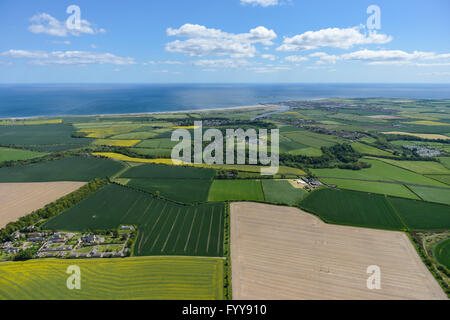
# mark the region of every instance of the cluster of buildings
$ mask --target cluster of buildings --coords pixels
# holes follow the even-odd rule
[[[437,149],[431,148],[427,146],[421,145],[405,145],[404,147],[414,152],[421,157],[434,157],[439,156],[441,155],[441,151]]]
[[[305,191],[306,190],[315,189],[321,186],[322,184],[318,179],[312,178],[302,177],[302,178],[297,180],[297,184],[304,186]]]
[[[131,234],[136,229],[132,226],[120,226],[120,236],[116,237],[109,235],[100,235],[92,233],[82,234],[83,233],[55,232],[22,232],[16,231],[11,236],[12,240],[0,243],[0,251],[11,257],[23,250],[35,248],[37,253],[35,255],[36,258],[46,258],[50,257],[57,258],[84,258],[121,257],[129,255],[129,250],[126,246]]]

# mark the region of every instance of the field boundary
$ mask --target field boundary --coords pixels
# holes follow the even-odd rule
[[[450,290],[449,288],[444,281],[444,280],[440,275],[435,269],[431,260],[428,254],[424,248],[418,243],[416,239],[411,232],[406,232],[406,234],[410,241],[414,247],[419,257],[428,270],[436,280],[446,295],[450,298]]]
[[[223,253],[225,261],[224,262],[224,278],[223,282],[224,288],[224,300],[232,300],[232,274],[231,251],[231,237],[230,232],[231,228],[230,207],[230,203],[225,201],[224,220],[224,226],[223,230],[224,234],[223,239]]]

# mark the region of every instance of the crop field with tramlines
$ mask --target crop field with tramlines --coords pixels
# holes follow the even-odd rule
[[[50,259],[21,262],[0,263],[0,300],[7,299],[16,300],[60,300],[139,299],[183,299],[204,300],[223,299],[223,258],[169,257],[142,257],[138,258],[77,260],[58,260]],[[80,267],[81,277],[81,290],[68,290],[66,286],[67,276],[66,270],[71,265],[76,265]]]
[[[446,205],[416,200],[400,198],[362,192],[342,190],[324,189],[315,192],[306,197],[301,203],[301,207],[308,211],[316,214],[325,221],[329,223],[349,225],[392,230],[441,230],[450,228],[450,206]]]
[[[90,157],[69,157],[62,159],[36,163],[23,166],[4,167],[0,168],[0,182],[39,182],[62,181],[89,181],[95,178],[101,178],[112,175],[121,170],[125,166],[118,162],[107,159],[98,159]]]
[[[125,185],[154,194],[157,194],[165,198],[179,202],[186,203],[193,203],[206,202],[208,199],[208,195],[211,184],[211,181],[198,179],[171,179],[138,178],[129,180]]]
[[[92,196],[44,224],[43,228],[48,229],[76,231],[117,228],[120,224],[132,224],[138,227],[138,236],[134,248],[134,254],[139,256],[148,255],[179,255],[202,256],[222,256],[223,249],[224,203],[213,203],[191,206],[181,205],[154,197],[146,193],[129,188],[111,184],[102,189]]]

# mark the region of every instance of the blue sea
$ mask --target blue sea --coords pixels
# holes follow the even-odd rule
[[[8,85],[2,84],[0,88],[0,117],[19,117],[42,116],[109,114],[136,113],[189,110],[194,109],[221,108],[296,100],[303,100],[332,97],[353,98],[378,97],[391,98],[442,99],[450,99],[450,84],[78,84],[62,85],[58,84],[32,85]]]

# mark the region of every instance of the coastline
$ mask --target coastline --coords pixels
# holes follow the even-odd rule
[[[216,112],[220,112],[230,110],[245,110],[247,109],[252,110],[278,107],[282,107],[282,105],[272,104],[258,104],[256,105],[239,106],[231,107],[212,108],[192,109],[187,110],[167,111],[144,112],[138,113],[129,113],[99,114],[77,115],[42,115],[23,117],[0,117],[0,121],[3,120],[23,120],[48,118],[50,119],[66,117],[111,117],[132,116],[136,117],[150,115],[166,114],[195,113]]]

